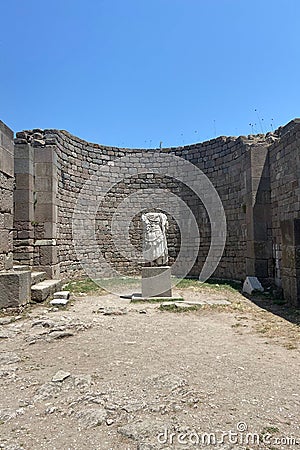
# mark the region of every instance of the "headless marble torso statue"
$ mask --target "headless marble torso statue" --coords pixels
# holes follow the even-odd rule
[[[168,223],[167,216],[162,213],[146,213],[142,215],[143,229],[143,254],[145,262],[151,265],[163,265],[167,264],[168,260],[168,249],[167,245],[166,232],[168,228]]]

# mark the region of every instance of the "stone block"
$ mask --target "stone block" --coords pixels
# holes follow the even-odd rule
[[[22,230],[17,232],[17,240],[32,240],[34,237],[34,231],[32,230]]]
[[[43,192],[51,192],[52,190],[55,191],[57,190],[57,181],[56,179],[51,177],[52,176],[48,176],[42,177],[40,176],[35,179],[35,188],[36,192],[42,191]]]
[[[24,204],[24,203],[33,202],[33,192],[27,189],[16,189],[14,192],[14,202]]]
[[[42,271],[32,271],[31,274],[31,285],[33,285],[39,283],[47,278],[47,276],[46,272]]]
[[[58,291],[54,293],[53,296],[54,299],[69,299],[70,297],[70,291]]]
[[[15,166],[14,168],[15,174],[28,174],[33,176],[34,175],[33,162],[28,159],[22,158],[18,158],[16,159],[15,160]]]
[[[36,204],[35,211],[35,221],[38,222],[55,222],[57,219],[57,209],[55,205],[46,203],[44,204]]]
[[[142,298],[153,297],[172,297],[171,280],[171,270],[170,266],[160,266],[156,267],[146,267],[142,268]]]
[[[55,150],[51,147],[46,147],[40,148],[42,147],[36,147],[34,150],[34,155],[35,163],[51,163],[55,164],[57,163],[57,159]]]
[[[26,203],[28,204],[20,203],[15,203],[14,214],[14,220],[17,221],[21,221],[28,222],[33,221],[34,217],[34,209],[33,202],[31,203]]]
[[[259,291],[263,292],[264,290],[261,284],[257,278],[258,277],[248,276],[245,280],[243,286],[243,292],[247,293],[251,295],[253,292],[258,291]]]
[[[51,238],[49,239],[37,239],[35,242],[35,246],[39,247],[44,246],[55,246],[56,244],[56,240]]]
[[[66,306],[69,302],[69,300],[64,298],[55,298],[49,302],[53,306]]]
[[[33,258],[33,247],[23,246],[25,247],[14,247],[14,258],[16,261],[20,261],[21,263],[30,264]]]
[[[12,153],[5,148],[1,147],[0,148],[0,171],[8,175],[8,176],[13,177],[14,175],[14,160],[13,153]]]
[[[20,159],[27,160],[33,162],[34,152],[33,154],[33,149],[29,144],[23,143],[25,144],[20,144],[15,146],[15,159]]]
[[[15,173],[16,188],[21,190],[24,189],[33,190],[34,186],[34,179],[32,174],[24,173],[26,174],[20,173],[16,174]]]
[[[58,260],[57,251],[57,246],[52,246],[48,245],[50,246],[40,246],[39,249],[39,259],[41,266],[46,266],[48,265],[57,264]]]
[[[13,257],[12,252],[10,252],[6,254],[1,254],[0,252],[0,271],[9,270],[11,270],[13,267]]]
[[[37,302],[41,302],[45,300],[55,292],[59,287],[60,289],[62,285],[62,281],[57,279],[53,280],[45,280],[32,286],[31,289],[31,294],[32,300]]]
[[[57,224],[53,222],[45,222],[43,223],[44,227],[44,231],[43,236],[44,239],[48,239],[55,238],[57,235]]]
[[[0,132],[2,136],[1,137],[1,145],[3,145],[4,144],[3,139],[3,134],[10,142],[11,140],[11,144],[13,147],[13,142],[14,134],[13,132],[5,123],[0,120]]]
[[[45,162],[47,163],[35,163],[35,171],[36,177],[51,177],[55,176],[56,171],[55,170],[55,166],[51,163],[49,163]]]
[[[21,305],[27,304],[30,300],[31,296],[30,292],[31,282],[31,278],[30,271],[17,271],[12,270],[5,272],[0,272],[0,308],[17,307]]]
[[[9,128],[4,123],[0,121],[0,171],[6,174],[7,176],[12,177],[14,176],[14,154],[13,135],[13,131]]]
[[[42,192],[44,191],[37,191],[36,194],[36,199],[39,205],[40,204],[49,204],[53,203],[54,204],[56,200],[56,197],[54,192],[50,191]]]

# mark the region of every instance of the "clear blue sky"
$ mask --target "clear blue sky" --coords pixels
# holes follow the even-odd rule
[[[109,145],[133,147],[158,147],[161,140],[163,147],[199,142],[221,135],[238,135],[271,130],[300,115],[300,0],[42,0],[3,0],[1,5],[0,50],[1,59],[0,82],[0,118],[15,131],[31,128],[54,128],[65,129],[86,140]]]

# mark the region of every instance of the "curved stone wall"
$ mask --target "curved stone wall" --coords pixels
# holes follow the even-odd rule
[[[152,149],[124,149],[89,143],[61,130],[36,130],[17,132],[16,146],[29,154],[33,151],[32,171],[35,181],[32,200],[34,209],[29,225],[34,231],[34,240],[24,243],[23,255],[32,253],[32,265],[46,268],[52,276],[83,276],[82,264],[75,252],[72,231],[72,223],[75,206],[86,182],[101,171],[102,182],[112,186],[100,203],[96,217],[96,230],[97,248],[90,243],[83,233],[82,244],[86,258],[92,260],[100,276],[109,276],[112,268],[125,275],[140,272],[141,260],[133,257],[134,249],[141,250],[141,229],[140,216],[150,192],[159,190],[161,197],[155,208],[167,212],[170,224],[168,235],[171,265],[175,261],[180,249],[181,238],[178,220],[170,207],[170,196],[177,196],[191,209],[197,221],[200,237],[200,248],[193,267],[188,271],[191,276],[199,276],[210,247],[211,229],[207,212],[200,199],[192,190],[170,174],[168,163],[160,174],[144,168],[144,159],[150,155],[155,159],[157,154],[170,155],[188,161],[201,170],[209,179],[219,194],[227,218],[227,239],[223,256],[213,277],[242,280],[255,258],[249,241],[253,241],[252,218],[252,198],[257,188],[253,184],[252,169],[255,165],[252,156],[267,148],[277,136],[220,137],[207,142],[176,148]],[[128,210],[135,208],[138,212],[133,218],[129,232],[129,242],[118,242],[118,249],[111,231],[112,221],[126,201]],[[119,165],[120,158],[127,159],[121,178]],[[266,267],[265,278],[269,277],[272,269],[264,259]],[[99,251],[108,265],[104,264],[99,257]],[[90,187],[92,197],[97,185]],[[198,243],[196,235],[191,247]],[[20,244],[14,253],[17,258]],[[179,265],[176,269],[179,275],[181,270]],[[139,191],[139,199],[134,197]],[[168,191],[170,195],[164,196]]]
[[[286,300],[296,305],[300,305],[300,204],[299,200],[300,148],[300,120],[296,119],[273,133],[235,137],[221,137],[205,142],[182,147],[158,149],[124,149],[89,143],[61,130],[30,130],[17,133],[15,141],[14,258],[21,263],[44,270],[52,277],[80,277],[93,274],[86,272],[86,261],[90,261],[96,276],[111,276],[115,271],[124,275],[140,273],[142,240],[141,215],[142,211],[157,210],[166,212],[169,220],[168,242],[173,273],[199,277],[211,245],[211,230],[215,231],[218,218],[211,224],[203,201],[211,198],[208,190],[201,196],[192,189],[202,186],[194,168],[200,169],[208,178],[218,193],[225,211],[227,223],[226,244],[223,255],[213,275],[214,278],[243,280],[247,276],[256,276],[265,284],[275,283],[278,287],[282,286]],[[192,228],[193,221],[186,211],[192,211],[197,226]],[[93,233],[87,225],[94,214]],[[192,170],[186,169],[182,161],[191,163]],[[185,244],[188,251],[181,256]],[[75,249],[74,238],[80,245]],[[88,180],[94,181],[85,189]],[[108,186],[104,197],[102,190]],[[180,169],[185,176],[180,177]],[[97,207],[92,205],[97,199]],[[94,242],[90,239],[94,233]]]

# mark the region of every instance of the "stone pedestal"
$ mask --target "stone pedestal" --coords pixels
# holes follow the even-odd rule
[[[31,296],[31,271],[22,271],[12,270],[10,271],[6,271],[0,272],[0,308],[15,307],[26,304],[30,302]]]
[[[157,267],[146,267],[142,268],[142,298],[157,297],[172,297],[171,280],[171,266],[159,266]]]

